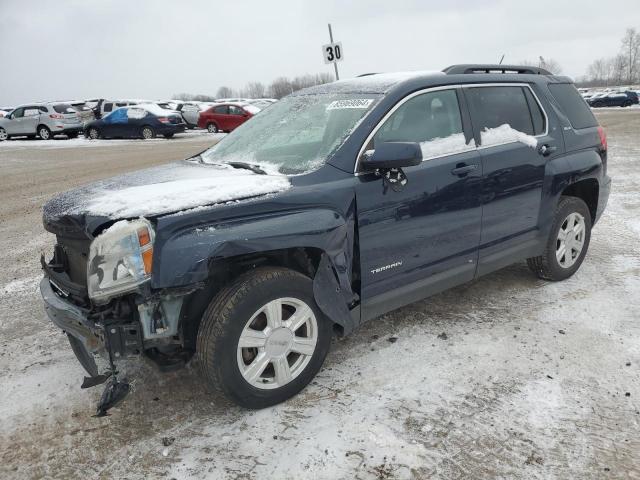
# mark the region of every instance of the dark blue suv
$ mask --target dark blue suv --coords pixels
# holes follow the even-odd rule
[[[51,258],[41,258],[45,275],[40,287],[49,318],[66,333],[80,362],[89,373],[84,386],[108,382],[97,412],[102,414],[126,394],[129,385],[116,378],[118,358],[144,355],[162,368],[176,368],[194,359],[207,383],[244,407],[259,408],[280,402],[299,392],[319,370],[328,351],[332,333],[348,334],[362,323],[397,308],[517,262],[526,261],[535,275],[554,282],[573,276],[587,254],[592,228],[604,211],[610,191],[605,133],[570,80],[536,68],[515,66],[457,65],[438,73],[375,74],[306,89],[287,97],[247,122],[210,149],[187,160],[109,179],[60,195],[44,206],[44,227],[58,239]],[[92,355],[101,354],[110,360],[111,369],[99,373]]]
[[[638,93],[634,91],[626,91],[624,92],[616,92],[608,93],[604,95],[600,95],[587,99],[587,103],[592,107],[596,108],[603,107],[628,107],[639,103]]]

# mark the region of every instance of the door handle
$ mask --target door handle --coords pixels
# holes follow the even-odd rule
[[[557,147],[547,144],[542,144],[538,149],[539,154],[540,154],[545,157],[549,156],[553,153],[557,151]]]
[[[455,168],[451,170],[451,174],[454,175],[462,177],[473,171],[477,168],[477,165],[473,164],[468,165],[466,164],[458,164]]]

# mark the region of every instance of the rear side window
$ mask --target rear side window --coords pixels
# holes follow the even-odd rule
[[[68,114],[72,113],[76,113],[74,109],[69,105],[65,104],[58,104],[53,106],[53,108],[57,113],[64,114],[64,113]]]
[[[531,111],[523,88],[519,86],[498,86],[496,87],[474,87],[466,89],[466,93],[472,116],[474,127],[481,132],[487,129],[494,129],[508,124],[512,129],[534,136],[535,129]]]
[[[563,112],[569,120],[574,129],[579,129],[593,127],[598,125],[598,123],[586,102],[579,93],[573,84],[549,84],[549,89],[555,99],[560,106]]]
[[[111,112],[113,108],[113,103],[105,103],[104,106],[104,112]]]
[[[228,107],[226,106],[219,106],[214,108],[214,112],[218,114],[227,114],[228,112]]]

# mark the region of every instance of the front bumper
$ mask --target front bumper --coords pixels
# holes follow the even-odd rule
[[[40,291],[44,302],[45,310],[50,320],[57,326],[68,334],[74,337],[80,341],[87,351],[93,354],[105,354],[104,330],[88,318],[88,311],[79,307],[64,299],[55,292],[48,277],[45,276],[40,283]]]

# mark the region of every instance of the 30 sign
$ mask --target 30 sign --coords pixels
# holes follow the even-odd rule
[[[341,42],[337,42],[324,45],[322,47],[324,62],[325,64],[335,63],[343,59],[343,53],[342,46]]]

